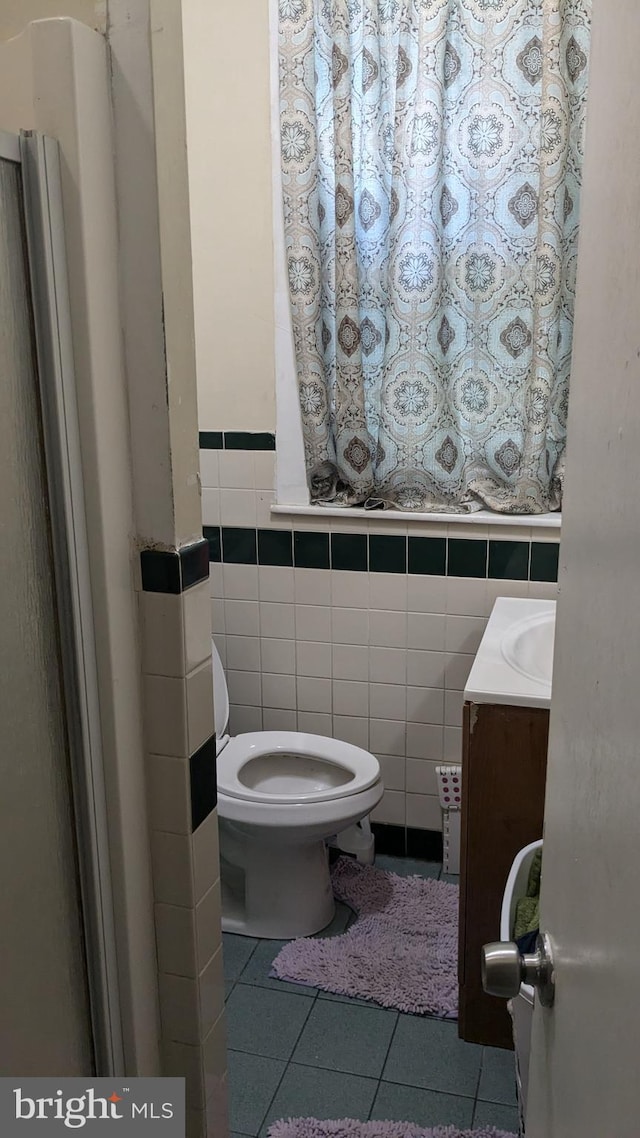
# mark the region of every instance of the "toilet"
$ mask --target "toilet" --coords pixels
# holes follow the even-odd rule
[[[327,841],[365,819],[380,801],[384,790],[379,764],[375,756],[358,747],[328,737],[289,731],[265,731],[245,733],[232,738],[228,735],[229,699],[224,671],[217,649],[212,643],[222,898],[222,926],[225,931],[261,938],[288,939],[314,934],[329,924],[336,910],[330,880]]]

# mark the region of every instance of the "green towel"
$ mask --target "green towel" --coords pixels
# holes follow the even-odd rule
[[[538,850],[533,857],[530,868],[527,885],[527,895],[516,902],[516,909],[514,933],[514,939],[518,939],[523,936],[539,929],[539,908],[542,850]]]

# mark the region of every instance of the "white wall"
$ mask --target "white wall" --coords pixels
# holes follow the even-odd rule
[[[187,0],[183,5],[183,22],[193,257],[194,298],[200,429],[271,430],[275,428],[273,274],[268,0]]]
[[[3,0],[0,9],[0,42],[16,36],[32,21],[61,16],[73,18],[99,30],[104,30],[106,9],[106,0]]]

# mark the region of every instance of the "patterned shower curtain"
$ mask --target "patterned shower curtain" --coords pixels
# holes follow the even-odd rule
[[[557,509],[561,502],[570,368],[590,30],[590,0],[279,0],[280,36],[281,143],[287,259],[308,480],[312,501],[468,512],[485,507],[504,513],[531,514]]]

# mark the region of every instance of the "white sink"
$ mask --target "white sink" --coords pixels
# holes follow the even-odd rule
[[[550,708],[551,697],[556,605],[554,601],[544,601],[522,598],[497,598],[466,685],[464,699],[473,703],[488,703]]]
[[[555,624],[555,613],[540,613],[518,621],[507,630],[502,637],[501,650],[504,658],[508,664],[522,675],[529,679],[550,686],[552,677]]]

